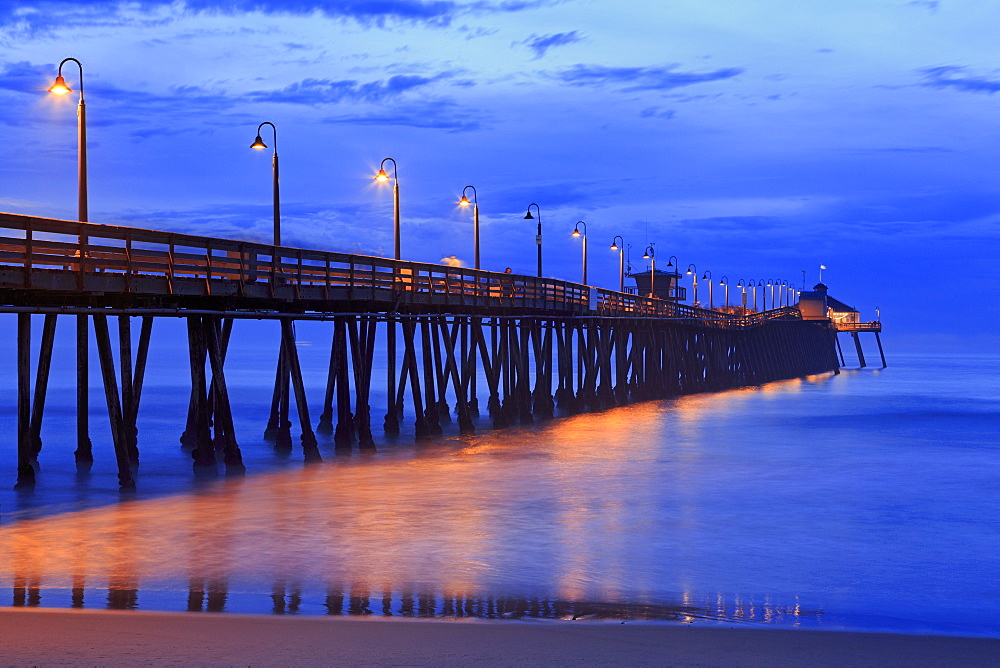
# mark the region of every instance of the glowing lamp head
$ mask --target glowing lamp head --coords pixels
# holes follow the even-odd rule
[[[619,250],[618,244],[614,243],[610,246],[610,250]]]
[[[61,75],[57,75],[55,82],[48,90],[50,92],[59,95],[64,95],[72,92],[70,88],[67,85],[63,76]]]
[[[689,268],[685,273],[688,275],[692,275],[693,271]]]
[[[643,259],[650,259],[651,257],[648,252],[644,252]]]
[[[578,229],[574,229],[573,233],[572,231],[572,236],[575,237],[580,237],[581,235],[580,231]]]
[[[461,206],[466,206],[470,205],[470,202],[465,194],[464,193],[458,203]]]
[[[389,178],[384,169],[380,169],[376,176],[374,177],[376,181],[384,183],[384,182],[388,182]]]
[[[260,135],[257,135],[254,142],[250,146],[251,148],[256,149],[264,149],[268,148],[266,144],[263,141]]]
[[[708,276],[707,273],[702,275],[702,280],[708,280]]]

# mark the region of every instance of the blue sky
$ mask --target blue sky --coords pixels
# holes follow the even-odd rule
[[[0,7],[0,210],[63,218],[75,218],[75,99],[45,94],[60,60],[72,55],[84,64],[90,140],[90,220],[266,242],[270,237],[270,155],[248,149],[260,121],[277,125],[282,175],[283,241],[288,245],[381,255],[392,254],[391,192],[370,180],[384,156],[399,161],[404,259],[436,262],[450,253],[472,263],[472,216],[455,205],[465,184],[476,186],[482,212],[483,268],[535,273],[534,224],[521,218],[531,201],[542,207],[546,275],[578,281],[581,246],[568,235],[577,219],[588,222],[591,284],[616,287],[617,256],[606,249],[615,234],[624,236],[637,269],[646,243],[654,242],[658,259],[673,255],[716,277],[782,279],[813,284],[821,262],[832,294],[872,317],[879,306],[891,341],[901,347],[997,344],[1000,322],[997,237],[1000,217],[1000,48],[995,37],[998,4],[979,0],[842,0],[834,4],[785,0],[691,0],[612,2],[601,0],[234,0],[108,2],[8,0]],[[75,87],[78,72],[69,67],[66,80]]]

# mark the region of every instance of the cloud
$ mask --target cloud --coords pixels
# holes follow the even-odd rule
[[[640,118],[659,118],[665,120],[671,120],[676,114],[675,110],[665,110],[658,106],[654,106],[640,110]]]
[[[415,75],[395,75],[386,80],[381,80],[364,83],[354,80],[305,79],[287,86],[279,90],[252,92],[247,95],[249,99],[260,102],[277,102],[308,105],[335,104],[344,101],[378,103],[428,85],[436,81],[450,77],[451,73],[446,72],[430,77]]]
[[[482,115],[461,107],[452,100],[439,99],[413,102],[402,104],[395,104],[390,108],[383,108],[365,113],[333,116],[323,119],[323,123],[361,125],[398,126],[443,130],[449,132],[463,132],[481,129],[488,119]]]
[[[912,0],[906,3],[907,6],[915,7],[928,10],[932,13],[936,13],[940,5],[940,0]]]
[[[512,43],[512,46],[523,45],[527,47],[535,52],[535,60],[544,56],[548,49],[555,47],[567,45],[583,41],[584,37],[574,30],[569,32],[550,34],[540,36],[533,34],[523,40]]]
[[[305,16],[320,14],[328,18],[352,20],[363,26],[381,28],[393,22],[418,23],[434,26],[448,26],[459,16],[467,14],[488,14],[518,12],[554,4],[559,0],[524,0],[461,2],[454,0],[141,0],[132,3],[122,0],[4,0],[0,5],[0,28],[29,33],[45,33],[69,26],[125,25],[151,19],[159,23],[180,15],[202,14],[239,15],[252,13]]]
[[[987,93],[991,94],[1000,91],[1000,80],[988,78],[984,76],[974,76],[966,74],[966,68],[959,66],[937,66],[919,70],[925,77],[924,86],[936,88],[953,88],[961,91],[970,92]]]
[[[47,66],[36,65],[26,61],[21,61],[5,64],[0,71],[0,90],[12,91],[22,93],[36,94],[41,89],[47,88],[54,81],[55,73],[55,68]]]
[[[741,68],[723,68],[711,72],[699,73],[677,71],[677,65],[653,67],[611,67],[596,65],[578,64],[570,68],[557,73],[554,78],[570,85],[602,87],[606,86],[621,87],[623,91],[666,90],[701,83],[734,78],[745,71]]]

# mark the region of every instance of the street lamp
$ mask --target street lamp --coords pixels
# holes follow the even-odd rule
[[[761,288],[761,310],[762,312],[767,310],[767,295],[766,288],[765,279],[758,279],[757,283],[757,287]]]
[[[59,95],[64,95],[72,92],[62,75],[62,68],[65,63],[71,61],[78,65],[80,74],[80,84],[78,110],[78,218],[79,222],[88,222],[88,194],[87,169],[86,122],[82,64],[76,58],[66,58],[59,65],[55,82],[47,91]]]
[[[775,279],[768,279],[767,285],[770,287],[771,309],[773,310],[775,307],[775,287],[779,282]]]
[[[655,297],[655,257],[653,245],[649,244],[644,252],[643,259],[649,259],[651,264],[650,279],[650,292],[648,296],[652,298]]]
[[[384,168],[387,161],[392,163],[393,171],[392,179],[394,184],[393,189],[394,223],[393,229],[394,249],[394,260],[401,260],[400,239],[400,211],[399,196],[398,173],[396,161],[392,157],[387,157],[381,162],[380,169],[374,179],[381,183],[388,182],[390,178]]]
[[[616,235],[613,240],[613,242],[610,247],[611,250],[617,250],[619,253],[619,292],[624,292],[624,279],[625,275],[624,270],[624,240],[620,235]],[[617,244],[619,240],[621,240],[621,245]]]
[[[479,222],[479,212],[477,196],[477,192],[474,186],[468,185],[463,190],[462,196],[458,205],[465,206],[473,205],[474,249],[474,269],[480,270],[480,245]],[[473,200],[471,201],[467,198],[466,193],[470,188],[473,193]]]
[[[713,293],[712,271],[706,269],[703,273],[702,279],[708,279],[709,283],[709,288],[710,302],[709,309],[712,310],[714,306]]]
[[[757,313],[757,292],[756,287],[757,285],[754,279],[750,279],[746,286],[753,288],[752,295],[753,293],[753,310]]]
[[[740,315],[745,315],[746,308],[747,304],[747,300],[746,289],[747,285],[745,284],[744,279],[739,279],[736,287],[740,287],[742,291],[741,300],[741,304],[743,311]]]
[[[721,286],[725,286],[725,306],[728,312],[729,302],[729,289],[728,280],[727,276],[724,276],[720,279],[719,284]]]
[[[537,215],[537,230],[536,235],[537,257],[537,275],[540,279],[542,276],[542,226],[540,212],[540,206],[536,203],[532,203],[528,205],[526,214],[524,218],[526,220],[531,220],[535,219],[532,215],[530,210],[533,205],[535,207]]]
[[[268,148],[261,138],[261,129],[264,125],[268,125],[272,128],[274,144],[272,162],[273,184],[273,243],[276,247],[281,245],[280,234],[280,215],[279,192],[279,167],[277,150],[276,129],[273,123],[269,122],[263,122],[258,126],[256,138],[250,147],[254,149],[260,150]]]
[[[692,306],[698,306],[697,290],[698,282],[697,271],[696,267],[694,263],[690,263],[685,273],[692,276],[693,284],[693,293]]]
[[[575,237],[583,237],[582,246],[583,253],[582,258],[582,278],[583,285],[587,285],[587,224],[583,221],[578,221],[575,226],[572,236]],[[581,236],[580,227],[583,224],[583,231]]]
[[[88,327],[86,315],[77,315],[77,429],[78,447],[75,453],[77,461],[93,461],[91,453],[92,446],[89,437],[88,349]],[[62,75],[62,66],[71,61],[77,64],[79,71],[78,134],[78,221],[88,222],[87,142],[86,137],[86,110],[84,98],[83,71],[82,64],[76,58],[66,58],[59,63],[55,82],[47,91],[57,95],[65,95],[72,92]],[[85,236],[82,232],[79,238],[81,268],[85,261]]]

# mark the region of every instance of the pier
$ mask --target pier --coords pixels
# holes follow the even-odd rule
[[[756,384],[839,369],[837,325],[828,318],[805,318],[795,305],[747,314],[734,314],[565,281],[374,257],[285,247],[132,228],[0,213],[0,313],[17,314],[17,485],[33,485],[56,325],[71,320],[76,330],[77,416],[77,462],[93,461],[88,421],[89,335],[94,333],[121,488],[134,489],[141,442],[136,427],[152,327],[158,318],[185,318],[187,325],[191,393],[186,421],[177,427],[183,443],[191,448],[196,472],[238,474],[244,472],[224,373],[230,333],[245,320],[278,320],[281,325],[275,351],[275,378],[270,415],[261,428],[278,449],[293,450],[293,426],[298,432],[305,461],[320,462],[316,432],[332,434],[336,448],[374,449],[373,426],[397,435],[402,420],[412,418],[417,439],[433,438],[454,415],[460,434],[473,434],[475,417],[486,410],[496,428],[641,401]],[[330,353],[327,386],[314,428],[295,344],[294,322],[307,319],[330,322]],[[43,315],[39,354],[32,373],[32,315]],[[370,406],[372,383],[384,383],[386,405]],[[112,340],[108,318],[117,318],[117,346]],[[385,378],[376,378],[373,370],[385,367]],[[862,323],[877,333],[880,323]]]

